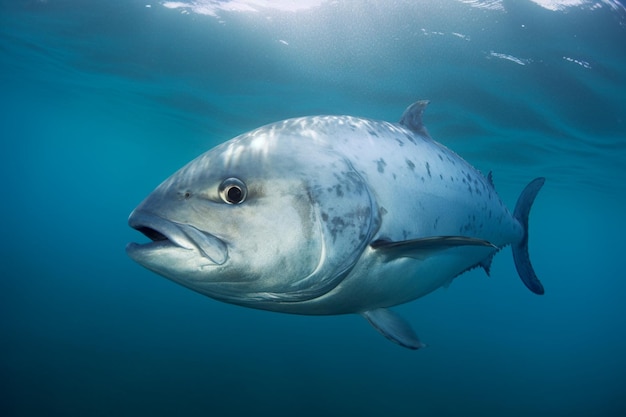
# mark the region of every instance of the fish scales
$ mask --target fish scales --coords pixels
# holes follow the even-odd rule
[[[537,295],[545,292],[533,269],[528,254],[528,219],[531,206],[545,179],[537,177],[523,190],[512,214],[500,200],[491,181],[454,152],[430,138],[421,120],[427,101],[418,101],[409,106],[397,124],[349,116],[310,116],[281,121],[245,133],[201,155],[164,181],[132,212],[128,223],[152,241],[127,245],[127,254],[141,265],[195,291],[218,300],[247,307],[287,313],[317,315],[360,314],[386,338],[406,348],[417,349],[424,346],[409,324],[389,308],[418,298],[448,284],[465,271],[480,266],[488,272],[492,257],[505,246],[511,245],[518,274],[525,285]]]

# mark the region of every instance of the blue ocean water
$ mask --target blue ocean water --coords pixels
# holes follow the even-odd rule
[[[149,1],[8,0],[0,2],[0,173],[2,177],[0,313],[0,416],[230,416],[249,415],[460,416],[626,416],[626,282],[622,268],[626,222],[626,7],[617,1],[564,0],[322,1]],[[497,191],[511,208],[524,185],[536,176],[548,177],[530,218],[530,255],[547,294],[535,297],[519,281],[508,248],[494,258],[490,279],[479,269],[463,275],[448,288],[396,309],[412,323],[429,348],[409,352],[388,342],[358,316],[320,317],[293,316],[246,309],[211,300],[161,278],[131,261],[123,251],[127,242],[142,239],[126,222],[128,214],[157,184],[198,154],[240,133],[272,121],[309,114],[348,114],[395,121],[409,103],[421,98],[432,100],[424,118],[430,134],[485,172],[493,171]]]

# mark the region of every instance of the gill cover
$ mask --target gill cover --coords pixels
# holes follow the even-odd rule
[[[333,162],[324,166],[318,166],[311,170],[307,179],[307,195],[310,201],[312,214],[318,234],[321,238],[319,251],[320,255],[318,265],[310,274],[292,282],[288,291],[245,294],[248,300],[255,299],[257,303],[302,302],[322,296],[337,286],[350,272],[380,225],[379,214],[365,181],[346,159],[333,157]]]

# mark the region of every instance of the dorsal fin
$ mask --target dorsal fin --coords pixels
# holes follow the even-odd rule
[[[421,100],[415,102],[408,107],[404,112],[400,119],[399,123],[403,126],[412,131],[427,137],[430,137],[423,124],[422,115],[426,107],[429,103],[429,100]]]

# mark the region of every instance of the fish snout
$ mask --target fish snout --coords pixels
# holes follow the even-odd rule
[[[202,257],[206,258],[216,265],[223,265],[228,260],[228,249],[226,243],[217,237],[207,232],[200,230],[192,225],[169,220],[154,214],[139,210],[134,210],[128,220],[129,226],[145,235],[151,242],[142,244],[134,243],[129,243],[126,248],[128,255],[135,259],[137,252],[153,252],[163,248],[180,249],[199,252]]]

